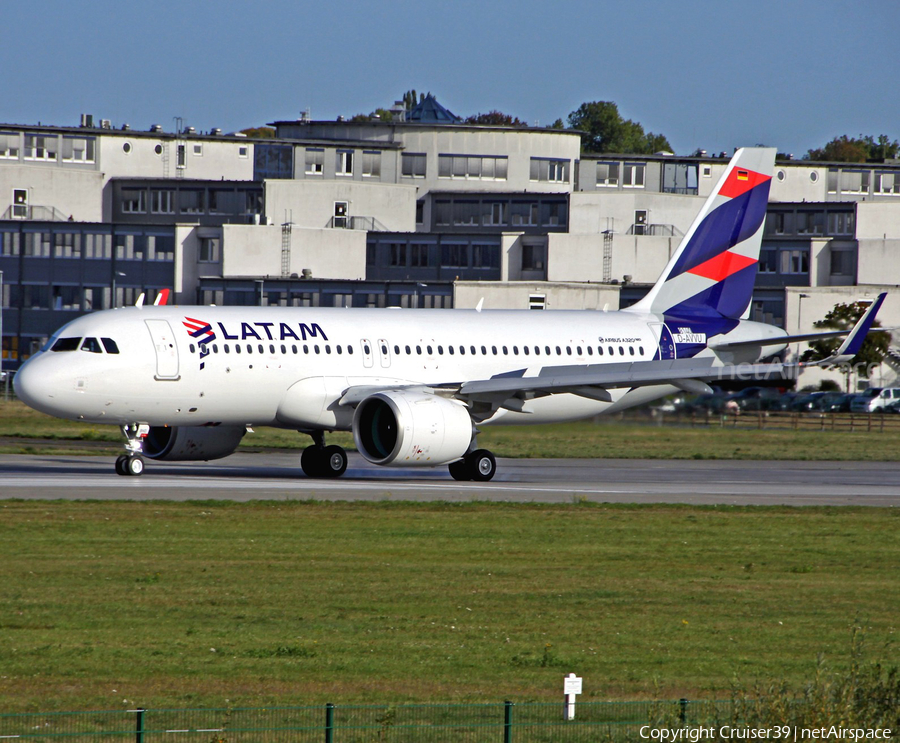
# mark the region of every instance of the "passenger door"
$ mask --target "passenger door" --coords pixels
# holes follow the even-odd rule
[[[156,357],[156,373],[154,378],[158,380],[179,380],[179,360],[177,347],[174,334],[167,320],[152,319],[145,321],[154,346]]]

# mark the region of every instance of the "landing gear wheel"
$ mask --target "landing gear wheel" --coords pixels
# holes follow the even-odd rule
[[[346,453],[342,447],[336,445],[332,445],[325,448],[321,453],[322,459],[322,476],[330,478],[337,478],[344,474],[347,468],[347,457]]]
[[[301,467],[303,471],[308,477],[313,478],[320,477],[323,463],[321,455],[323,448],[315,445],[304,449],[301,455]]]
[[[116,460],[115,465],[115,470],[117,475],[123,476],[127,476],[126,463],[129,457],[123,454],[119,456]]]
[[[140,476],[144,470],[144,464],[143,459],[139,456],[131,456],[125,458],[126,460],[123,466],[126,474],[130,476]]]
[[[475,481],[488,481],[492,479],[496,472],[496,461],[494,456],[490,451],[483,449],[479,449],[467,454],[464,461],[470,478]]]
[[[460,460],[449,464],[448,468],[451,476],[458,481],[468,481],[472,479],[468,466],[465,460]]]

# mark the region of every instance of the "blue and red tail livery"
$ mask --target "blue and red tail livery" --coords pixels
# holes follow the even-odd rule
[[[720,321],[740,319],[748,311],[757,270],[770,184],[774,168],[775,150],[770,148],[752,148],[737,151],[658,281],[646,298],[634,306],[634,310],[679,318]]]

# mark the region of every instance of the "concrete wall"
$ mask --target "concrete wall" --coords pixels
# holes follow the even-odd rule
[[[673,238],[616,234],[612,236],[612,255],[610,279],[622,282],[626,275],[631,276],[630,281],[637,283],[655,283],[680,243],[680,238]],[[552,281],[603,281],[603,236],[596,234],[589,235],[560,233],[548,235],[548,265],[547,280]]]
[[[416,188],[411,186],[327,180],[320,181],[306,180],[266,180],[265,185],[265,215],[269,223],[279,225],[285,221],[286,211],[290,220],[298,227],[324,229],[334,215],[335,201],[349,201],[349,216],[354,217],[374,217],[381,225],[379,229],[401,232],[415,232]]]
[[[128,132],[98,134],[99,164],[106,177],[164,177],[175,178],[179,172],[183,178],[219,180],[253,180],[253,140],[225,140],[186,138],[177,141],[170,137],[160,138],[143,135],[137,136]],[[176,168],[176,154],[177,144],[185,144],[185,167],[181,169]],[[194,145],[201,145],[202,155],[194,154]],[[164,153],[168,150],[168,168],[166,168]],[[246,156],[239,155],[243,148],[246,152]],[[158,146],[162,152],[155,152]]]
[[[570,196],[569,232],[576,234],[598,234],[610,229],[617,233],[625,233],[633,226],[636,210],[647,210],[648,224],[673,224],[682,234],[687,232],[693,220],[705,202],[705,197],[658,193],[639,189],[625,191],[614,191],[576,192]]]
[[[603,310],[604,306],[610,311],[618,309],[619,303],[618,287],[593,284],[548,282],[454,282],[454,308],[474,308],[482,298],[484,309],[528,309],[531,295],[544,295],[547,310],[574,309]]]
[[[776,163],[775,174],[771,182],[769,202],[823,202],[827,200],[827,167],[806,164],[790,165]]]
[[[366,232],[359,230],[307,229],[294,227],[291,236],[291,248],[290,273],[302,274],[303,269],[311,269],[313,278],[365,279],[366,247]],[[281,227],[277,225],[224,225],[222,229],[222,277],[258,276],[263,277],[281,277],[282,239]]]
[[[95,171],[62,167],[34,166],[16,163],[3,165],[0,170],[0,215],[12,205],[13,189],[28,189],[28,206],[53,208],[57,211],[57,218],[65,219],[70,216],[76,221],[100,222],[103,218],[103,204],[102,194],[103,174]],[[55,218],[33,208],[33,218],[38,220]]]

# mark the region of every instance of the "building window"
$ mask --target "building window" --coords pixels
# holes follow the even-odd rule
[[[392,243],[390,246],[390,266],[398,267],[402,267],[406,266],[406,260],[407,246],[403,243]]]
[[[198,263],[218,263],[220,254],[220,238],[216,237],[200,237],[199,242]]]
[[[426,174],[426,155],[417,153],[401,153],[401,174],[404,177],[417,178],[424,178]]]
[[[156,214],[174,214],[174,192],[170,190],[166,190],[152,189],[150,193],[151,199],[151,213]]]
[[[570,161],[566,160],[539,158],[531,158],[530,173],[530,181],[536,181],[566,183],[569,181],[569,173]]]
[[[882,195],[900,195],[900,171],[894,172],[876,172],[875,177],[875,194]]]
[[[275,179],[293,179],[293,147],[289,145],[254,144],[254,180]]]
[[[193,156],[203,156],[203,143],[193,143]]]
[[[205,208],[205,191],[197,189],[188,189],[179,191],[180,212],[187,214],[200,214],[204,212]]]
[[[442,247],[442,266],[447,267],[451,267],[464,268],[468,267],[468,246],[464,244],[444,244]]]
[[[491,244],[472,244],[472,267],[484,269],[495,268],[499,268],[499,246]]]
[[[849,250],[836,250],[832,249],[830,255],[830,274],[836,276],[852,276],[854,272],[853,259],[853,251]]]
[[[429,264],[428,258],[429,246],[428,244],[409,244],[409,265],[412,267],[427,267]]]
[[[19,155],[19,135],[16,133],[8,133],[0,132],[0,158],[5,159],[18,159]]]
[[[305,154],[305,174],[310,175],[322,175],[324,167],[324,149],[318,148],[307,148]]]
[[[448,201],[435,201],[433,207],[435,214],[435,224],[438,226],[449,226],[451,218],[451,203]]]
[[[238,147],[238,154],[240,158],[248,158],[249,154],[249,149],[247,145],[242,145]]]
[[[524,244],[522,247],[522,270],[544,270],[546,263],[546,251],[544,245],[536,245]]]
[[[688,163],[670,163],[668,162],[664,164],[663,175],[663,192],[668,193],[694,195],[698,194],[698,173],[696,164]]]
[[[643,163],[625,163],[623,170],[623,186],[626,188],[643,188],[645,183],[645,171],[646,165]]]
[[[176,169],[184,169],[186,166],[186,149],[185,145],[178,145],[176,151]]]
[[[479,203],[474,201],[455,201],[453,204],[453,226],[477,226],[480,219],[480,212]]]
[[[507,180],[508,158],[497,156],[480,156],[441,154],[438,159],[438,178],[492,180]]]
[[[765,274],[773,274],[777,273],[777,249],[765,249],[765,248],[760,251],[759,272]]]
[[[854,214],[849,212],[832,212],[828,214],[829,222],[829,234],[834,235],[852,235],[854,231]]]
[[[546,307],[546,296],[543,294],[529,294],[529,309],[534,310],[544,310]]]
[[[538,222],[538,204],[529,202],[513,202],[510,207],[511,215],[511,221],[513,226],[537,226]]]
[[[71,137],[64,136],[62,142],[62,160],[66,162],[77,162],[92,163],[95,159],[95,138]]]
[[[840,187],[841,193],[856,194],[867,194],[869,189],[870,171],[851,171],[843,170],[840,175]]]
[[[797,230],[798,234],[811,235],[820,235],[824,233],[825,212],[815,212],[799,211],[796,216],[797,222]]]
[[[485,209],[484,213],[483,222],[484,226],[500,226],[508,224],[509,205],[505,202],[489,202],[484,205]]]
[[[114,235],[115,247],[115,256],[117,260],[127,260],[142,261],[144,256],[145,236],[138,234]]]
[[[564,226],[566,222],[566,204],[563,202],[546,202],[541,205],[542,216],[541,220],[542,226],[548,226],[553,227]]]
[[[781,251],[781,274],[809,274],[809,252],[805,249],[799,249],[797,250],[785,250]]]
[[[81,235],[74,233],[58,233],[54,235],[54,257],[61,258],[81,258]]]
[[[27,219],[29,215],[28,193],[28,189],[13,189],[12,217],[17,218]]]
[[[24,158],[27,160],[38,160],[55,161],[57,158],[58,142],[58,136],[49,136],[30,134],[25,134],[24,149]]]
[[[375,151],[364,151],[362,163],[362,176],[365,178],[380,178],[381,174],[381,152]]]
[[[416,224],[419,225],[424,224],[424,201],[419,199],[416,203]]]
[[[615,162],[598,162],[597,165],[596,185],[599,187],[617,187],[619,179],[619,163]]]
[[[336,175],[341,176],[353,176],[353,150],[341,150],[336,153]]]
[[[174,262],[175,249],[174,236],[168,235],[148,235],[146,239],[147,241],[147,260],[161,262]]]
[[[146,200],[146,191],[142,189],[132,189],[122,188],[122,213],[146,213],[147,209]]]

